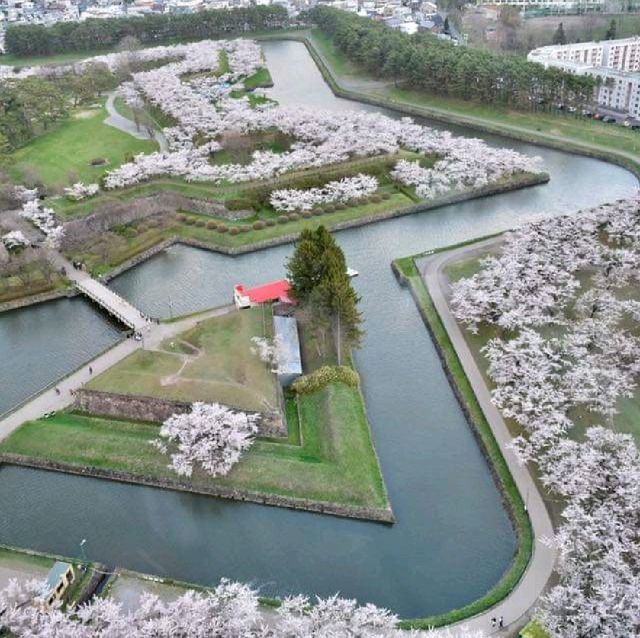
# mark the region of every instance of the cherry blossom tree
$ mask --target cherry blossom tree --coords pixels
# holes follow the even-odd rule
[[[501,328],[501,336],[490,340],[482,351],[489,363],[488,374],[495,386],[491,395],[496,406],[523,429],[511,444],[523,462],[536,462],[544,487],[566,504],[554,538],[545,540],[558,549],[557,581],[542,601],[542,620],[553,636],[568,638],[615,638],[640,634],[640,545],[636,531],[640,528],[640,455],[632,437],[612,431],[620,399],[632,396],[637,389],[640,372],[639,304],[629,293],[638,282],[640,261],[640,195],[570,216],[564,216],[527,225],[506,237],[500,253],[482,261],[479,273],[453,285],[452,305],[459,320],[473,331],[484,325]],[[602,416],[609,427],[591,426],[578,441],[568,435],[575,426],[575,417],[586,411]]]
[[[30,221],[45,235],[45,244],[52,248],[58,248],[64,236],[64,229],[62,225],[58,224],[53,209],[42,207],[37,199],[32,199],[25,202],[21,211],[21,216]]]
[[[277,369],[279,363],[282,358],[284,350],[286,346],[280,335],[276,335],[272,338],[252,337],[251,341],[254,345],[251,349],[252,354],[258,356],[260,360],[270,365],[273,369]]]
[[[353,177],[346,177],[339,180],[329,182],[320,188],[300,189],[284,189],[272,191],[270,198],[270,204],[275,210],[280,211],[310,210],[315,206],[328,203],[354,201],[360,200],[374,194],[378,187],[378,180],[372,176],[359,174]]]
[[[137,609],[127,612],[111,598],[96,598],[71,613],[64,613],[59,606],[49,610],[32,602],[43,586],[35,581],[22,585],[13,580],[0,594],[0,608],[3,612],[2,622],[16,637],[68,638],[174,638],[182,636],[192,638],[319,638],[399,638],[412,633],[396,629],[397,617],[388,611],[370,604],[359,606],[356,601],[334,596],[313,601],[304,596],[286,597],[276,612],[265,616],[260,609],[257,592],[245,585],[222,580],[218,586],[206,592],[188,590],[175,600],[166,603],[153,594],[143,594]],[[482,638],[482,634],[462,629],[458,631],[421,632],[424,638]]]
[[[7,233],[3,235],[0,239],[6,248],[10,250],[16,250],[28,246],[30,243],[22,231],[18,230],[14,230]]]
[[[175,414],[164,422],[160,430],[161,440],[153,442],[163,453],[171,453],[171,468],[180,476],[191,477],[195,466],[211,476],[226,475],[239,460],[243,452],[247,450],[253,442],[253,436],[257,431],[256,416],[237,411],[216,403],[210,404],[197,402],[192,405],[191,412],[186,414]]]
[[[82,182],[78,182],[69,187],[64,189],[66,197],[74,201],[79,201],[93,196],[97,194],[99,190],[99,184],[83,184]]]

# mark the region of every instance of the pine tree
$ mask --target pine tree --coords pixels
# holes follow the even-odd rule
[[[304,229],[301,233],[294,253],[287,263],[287,275],[290,285],[292,296],[300,305],[304,305],[308,300],[310,295],[320,280],[320,252],[316,233],[309,229]]]
[[[605,40],[611,40],[616,39],[617,31],[617,24],[614,18],[611,21],[608,29],[605,36]]]
[[[298,303],[302,311],[310,318],[309,325],[314,334],[319,353],[324,353],[327,328],[332,328],[339,363],[341,363],[342,345],[346,344],[350,347],[358,347],[363,334],[361,327],[362,318],[357,306],[360,299],[352,286],[347,270],[344,253],[324,226],[320,226],[315,231],[305,230],[301,233],[295,252],[287,264],[287,271],[293,297]]]
[[[560,22],[556,31],[553,37],[553,44],[558,45],[566,44],[567,40],[566,41],[566,36],[562,22]]]

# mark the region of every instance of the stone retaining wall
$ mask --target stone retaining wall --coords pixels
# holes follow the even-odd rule
[[[371,508],[343,505],[328,502],[283,496],[246,490],[237,490],[209,483],[205,484],[133,474],[128,472],[58,462],[53,460],[6,453],[0,453],[0,464],[14,465],[110,480],[211,496],[228,499],[301,510],[347,518],[360,519],[389,524],[396,522],[391,508]]]
[[[173,213],[179,210],[184,210],[206,215],[225,218],[231,220],[245,219],[253,215],[253,211],[230,211],[222,203],[210,200],[188,197],[177,192],[168,191],[122,201],[118,200],[106,201],[97,205],[91,214],[68,221],[64,224],[66,238],[63,242],[63,249],[70,247],[73,241],[84,240],[97,236],[115,226],[124,225],[159,214]]]
[[[37,294],[20,297],[10,301],[0,303],[0,313],[32,305],[66,297],[70,298],[79,294],[75,288],[70,288],[66,289],[57,289]]]
[[[147,260],[170,247],[176,243],[176,238],[174,237],[161,241],[153,246],[129,259],[123,262],[118,266],[109,271],[101,280],[103,283],[107,283],[119,275],[133,267]]]
[[[191,403],[139,395],[129,395],[98,391],[84,388],[76,390],[73,409],[90,414],[118,419],[125,419],[161,423],[168,419],[171,415],[188,413],[191,409]],[[270,436],[283,437],[287,436],[287,428],[281,415],[274,413],[264,413],[248,411],[243,412],[257,415],[257,423],[259,434],[263,436]]]
[[[470,200],[501,194],[528,187],[546,183],[551,179],[547,173],[538,174],[527,174],[516,176],[501,184],[490,184],[481,188],[469,189],[435,198],[435,199],[385,211],[336,223],[331,223],[331,214],[317,218],[332,232],[366,225],[386,220],[430,210]],[[177,238],[175,242],[229,255],[237,255],[260,250],[283,244],[295,242],[299,235],[299,231],[259,241],[242,246],[231,247],[221,246],[215,246],[195,239]]]

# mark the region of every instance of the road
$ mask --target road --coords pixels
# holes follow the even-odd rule
[[[541,495],[527,467],[522,465],[509,447],[512,437],[498,409],[492,404],[490,392],[470,350],[457,322],[450,311],[447,296],[449,286],[443,270],[448,263],[469,257],[481,250],[497,244],[501,238],[495,238],[456,249],[435,254],[416,262],[423,279],[473,390],[489,424],[527,508],[533,528],[534,538],[533,556],[521,580],[508,597],[491,609],[462,623],[471,630],[484,632],[488,635],[501,635],[499,631],[491,628],[491,618],[502,616],[508,630],[525,624],[528,615],[545,589],[551,577],[556,556],[555,551],[543,544],[542,538],[552,538],[554,531],[550,517]]]

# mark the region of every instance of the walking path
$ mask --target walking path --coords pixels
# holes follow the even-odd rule
[[[158,143],[161,152],[166,152],[169,150],[167,140],[162,132],[145,126],[139,126],[133,121],[125,117],[118,112],[115,107],[115,102],[116,92],[110,92],[108,96],[105,106],[109,115],[104,121],[104,123],[128,134],[138,139],[145,140],[154,140]]]
[[[488,635],[499,635],[500,631],[491,627],[491,618],[503,616],[506,627],[522,625],[549,581],[555,560],[555,552],[540,541],[543,537],[551,538],[554,532],[551,520],[541,495],[527,467],[521,465],[509,447],[512,437],[498,409],[492,404],[490,392],[461,331],[449,308],[447,297],[448,283],[442,269],[449,263],[470,256],[499,242],[499,237],[426,257],[416,262],[428,290],[479,403],[485,415],[516,484],[525,502],[533,528],[534,545],[532,558],[520,582],[507,598],[486,612],[460,623],[471,630],[484,632]]]
[[[390,98],[384,94],[385,85],[390,86],[388,82],[380,81],[366,76],[346,75],[339,74],[324,54],[309,31],[303,31],[295,34],[295,39],[305,39],[326,68],[338,88],[351,93],[347,98],[358,100],[359,95],[366,102],[368,98],[385,101],[379,105],[399,109],[410,109],[421,116],[456,125],[465,126],[531,143],[589,156],[595,156],[618,164],[627,168],[639,176],[640,153],[634,148],[633,152],[582,139],[578,139],[554,132],[547,132],[530,127],[507,123],[498,119],[492,119],[459,112],[446,108]]]
[[[86,271],[77,269],[73,264],[57,251],[51,251],[49,255],[50,262],[59,270],[64,269],[67,278],[74,283],[75,287],[83,294],[98,304],[108,313],[116,318],[136,333],[141,333],[147,329],[151,320],[127,301],[118,295],[106,286],[90,276]]]
[[[202,321],[234,311],[235,305],[229,305],[206,311],[175,322],[158,324],[148,323],[141,334],[142,340],[127,339],[85,364],[74,372],[58,382],[55,387],[51,387],[0,419],[0,442],[25,422],[37,419],[48,413],[64,409],[70,406],[74,401],[73,393],[99,374],[105,371],[138,349],[155,348],[165,339],[170,338],[192,328]]]

